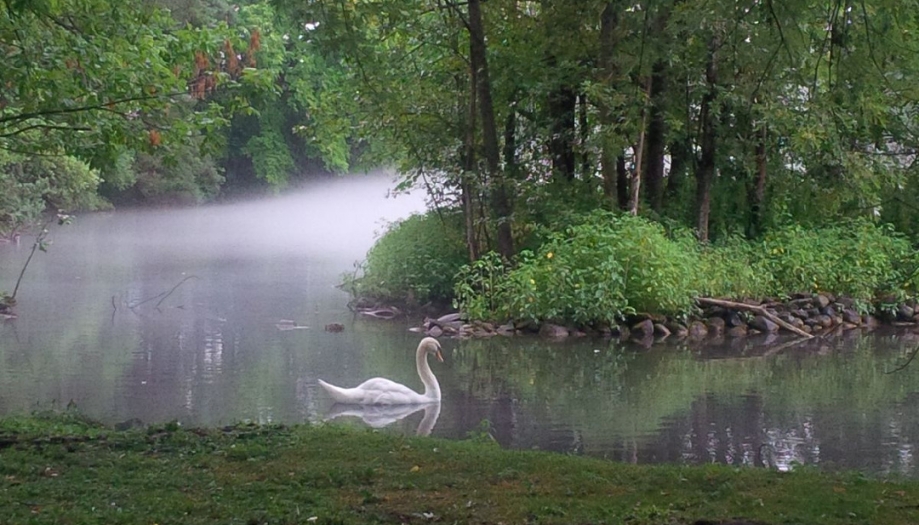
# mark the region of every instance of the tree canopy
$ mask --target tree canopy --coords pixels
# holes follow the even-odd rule
[[[916,1],[729,2],[725,0],[528,2],[496,0],[456,3],[444,0],[313,2],[253,0],[232,4],[222,1],[6,0],[0,10],[0,149],[11,155],[71,156],[96,171],[98,192],[111,199],[130,197],[153,200],[172,192],[197,201],[240,187],[280,188],[305,172],[346,172],[361,166],[390,166],[399,170],[405,185],[424,185],[439,207],[462,209],[468,254],[472,259],[492,248],[511,258],[541,226],[562,225],[570,212],[608,208],[691,226],[702,240],[738,234],[753,237],[787,223],[827,224],[842,218],[865,217],[890,221],[911,234],[919,227],[912,196],[919,193],[916,169]],[[7,168],[3,175],[7,186],[30,183]],[[202,161],[180,169],[178,158]]]

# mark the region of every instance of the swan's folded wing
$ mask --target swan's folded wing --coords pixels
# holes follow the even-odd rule
[[[353,388],[341,388],[319,380],[320,385],[338,402],[345,404],[378,405],[415,404],[429,401],[423,396],[403,385],[384,378],[373,378]]]

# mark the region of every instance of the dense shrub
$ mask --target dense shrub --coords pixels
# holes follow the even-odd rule
[[[423,304],[430,301],[448,301],[452,298],[454,277],[461,266],[468,261],[463,235],[461,215],[452,212],[439,214],[433,211],[422,215],[414,215],[402,221],[393,223],[371,249],[359,270],[359,275],[345,278],[345,285],[353,295],[404,304]]]
[[[704,247],[700,252],[700,256],[697,287],[701,296],[733,298],[762,298],[775,295],[776,289],[775,281],[765,264],[763,246],[735,236],[726,238],[714,245]]]
[[[694,243],[684,234],[669,237],[662,226],[642,218],[597,211],[586,215],[581,222],[553,235],[535,252],[522,252],[516,268],[508,270],[491,258],[466,267],[459,273],[456,291],[457,305],[473,317],[497,316],[506,318],[539,320],[554,319],[580,323],[613,322],[627,313],[638,311],[677,314],[687,312],[692,306],[695,290],[698,256]]]
[[[562,231],[543,230],[541,242],[534,249],[522,251],[513,263],[492,252],[466,265],[461,218],[457,213],[442,222],[436,214],[418,215],[394,225],[373,247],[363,267],[364,275],[351,280],[353,294],[417,303],[454,298],[454,304],[472,319],[554,321],[583,324],[614,323],[633,312],[679,315],[690,313],[698,295],[733,299],[783,297],[798,293],[826,292],[851,297],[865,310],[873,301],[896,302],[919,290],[919,259],[908,240],[889,227],[862,220],[817,229],[789,226],[773,231],[760,241],[749,241],[739,237],[726,237],[714,245],[700,246],[688,230],[667,231],[661,224],[642,218],[596,210],[573,218]]]
[[[829,292],[846,295],[861,301],[870,301],[881,295],[892,294],[900,298],[916,289],[914,272],[916,257],[909,242],[888,226],[879,226],[863,219],[842,225],[809,230],[798,226],[785,227],[769,234],[763,243],[763,266],[773,276],[776,295],[785,295],[796,292]]]

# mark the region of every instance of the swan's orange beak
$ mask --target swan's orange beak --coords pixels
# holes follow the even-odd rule
[[[435,352],[435,354],[437,358],[440,362],[444,362],[444,361],[440,348],[437,348]]]

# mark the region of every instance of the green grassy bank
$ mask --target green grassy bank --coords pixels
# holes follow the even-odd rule
[[[874,480],[856,474],[828,475],[808,468],[789,473],[722,467],[659,467],[637,466],[546,453],[507,451],[484,442],[455,442],[426,438],[403,438],[371,432],[330,427],[276,427],[238,426],[222,429],[188,430],[171,425],[119,432],[66,415],[8,418],[0,422],[0,524],[155,524],[239,523],[244,524],[373,523],[576,523],[678,524],[741,518],[771,523],[869,523],[902,524],[919,522],[919,482]]]

